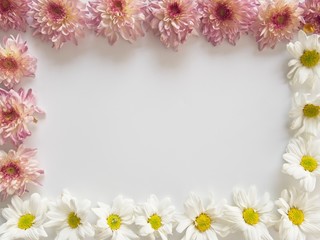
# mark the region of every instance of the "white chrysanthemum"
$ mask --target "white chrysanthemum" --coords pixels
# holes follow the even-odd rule
[[[39,194],[36,193],[31,195],[30,199],[23,201],[18,196],[14,196],[11,201],[11,205],[10,205],[2,210],[2,216],[8,221],[1,225],[0,230],[0,239],[5,240],[21,239],[30,240],[37,240],[43,237],[47,237],[47,233],[44,229],[43,224],[46,219],[47,203],[47,199],[41,199]]]
[[[304,31],[299,31],[298,37],[298,41],[294,43],[290,43],[287,45],[287,49],[294,58],[290,60],[288,64],[291,68],[287,76],[290,80],[291,79],[293,84],[299,83],[302,84],[306,82],[313,87],[315,84],[316,80],[319,80],[320,74],[320,50],[319,35],[315,35],[307,36]]]
[[[268,193],[265,193],[262,199],[258,199],[256,188],[251,186],[248,193],[241,189],[237,188],[233,191],[233,196],[234,202],[236,206],[232,206],[226,205],[224,213],[224,219],[229,223],[231,231],[234,232],[240,231],[243,233],[245,240],[271,240],[273,239],[269,233],[267,227],[271,225],[275,221],[275,217],[273,213],[273,202],[271,201]]]
[[[291,119],[292,117],[291,129],[297,131],[296,136],[304,133],[306,134],[310,134],[314,136],[318,135],[320,124],[320,95],[315,96],[311,94],[295,93],[293,100],[293,106],[289,115]]]
[[[134,239],[139,237],[128,227],[134,223],[134,204],[133,200],[129,199],[125,199],[121,196],[117,196],[113,201],[112,207],[103,203],[98,203],[99,208],[92,208],[93,212],[97,215],[99,219],[97,220],[96,227],[96,234],[95,239],[102,240],[108,239],[117,240],[127,240]]]
[[[311,192],[315,189],[316,182],[316,178],[320,175],[320,140],[316,140],[312,138],[306,140],[300,137],[299,138],[291,140],[288,145],[286,152],[283,157],[286,162],[283,166],[283,172],[294,177],[295,179],[299,180],[300,184],[306,191]]]
[[[185,237],[184,235],[183,240],[208,240],[206,239],[214,240],[218,239],[217,235],[224,236],[228,234],[228,227],[224,226],[222,218],[223,218],[222,211],[223,205],[215,203],[212,197],[209,199],[209,203],[205,204],[203,202],[197,194],[191,193],[184,205],[185,210],[185,214],[177,217],[178,225],[176,230],[180,233],[186,230]]]
[[[55,202],[49,203],[49,210],[47,214],[49,220],[46,224],[46,227],[52,227],[56,229],[57,233],[56,240],[77,240],[84,239],[87,237],[91,237],[94,235],[94,231],[91,225],[88,221],[88,216],[90,209],[91,202],[87,200],[80,201],[75,198],[66,190],[64,190],[60,198]]]
[[[281,240],[306,240],[307,235],[312,235],[319,239],[320,235],[320,199],[319,195],[310,198],[307,192],[297,192],[294,188],[290,191],[286,190],[282,191],[281,196],[276,202],[276,204],[278,207],[278,211],[281,215],[279,223],[279,232]]]
[[[167,235],[172,234],[172,228],[175,221],[174,217],[175,213],[175,208],[172,204],[170,199],[166,198],[160,201],[155,195],[151,195],[147,201],[147,202],[143,204],[137,208],[137,215],[135,223],[141,227],[139,232],[141,236],[147,236],[151,239],[154,240],[159,237],[163,240],[168,240]]]

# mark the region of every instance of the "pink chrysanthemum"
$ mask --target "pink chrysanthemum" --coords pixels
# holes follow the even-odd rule
[[[0,29],[7,31],[10,29],[13,29],[21,31],[26,31],[27,23],[27,14],[29,10],[29,6],[28,5],[30,0],[0,0]]]
[[[131,43],[139,37],[144,36],[143,24],[145,19],[145,15],[143,9],[146,7],[144,2],[139,0],[96,0],[88,3],[89,16],[88,17],[88,26],[93,29],[94,29],[97,35],[102,35],[108,39],[109,44],[113,44],[117,41],[120,36]]]
[[[313,33],[320,34],[320,1],[318,0],[305,0],[301,5],[302,9],[304,10],[303,15],[304,22],[306,23],[306,26],[309,26],[310,32]]]
[[[218,0],[214,1],[210,0],[199,0],[198,6],[198,10],[201,15],[200,29],[202,33],[206,38],[210,42],[215,46],[221,43],[225,38],[230,44],[235,45],[237,40],[239,40],[241,33],[247,33],[251,25],[255,19],[257,15],[257,2],[254,0]]]
[[[33,19],[31,27],[35,29],[34,31],[34,35],[39,35],[43,40],[52,42],[54,48],[61,48],[64,43],[70,41],[77,45],[78,43],[77,39],[84,36],[85,24],[85,4],[78,0],[33,0],[31,6],[30,12]]]
[[[160,36],[161,42],[168,48],[172,48],[177,51],[179,45],[185,42],[187,37],[194,29],[199,23],[199,16],[196,9],[195,0],[152,0],[149,6],[149,11],[151,15],[147,18],[150,19],[150,27],[154,30],[155,34]]]
[[[0,83],[3,83],[6,87],[11,88],[17,84],[25,77],[35,77],[36,66],[37,60],[29,55],[28,54],[28,48],[26,42],[21,39],[19,34],[15,39],[12,35],[11,38],[4,37],[3,42],[3,46],[0,46]]]
[[[3,151],[0,151],[0,192],[2,200],[6,199],[9,195],[17,194],[20,196],[27,191],[27,184],[31,183],[39,185],[38,178],[45,172],[38,168],[38,162],[34,160],[36,153],[36,149],[24,148],[21,144],[17,150],[18,151],[11,150],[7,153]]]
[[[16,145],[17,145],[24,141],[24,139],[31,135],[31,133],[28,128],[28,124],[31,122],[37,122],[36,114],[44,113],[36,106],[36,101],[31,89],[26,92],[22,89],[17,92],[13,90],[7,91],[3,89],[0,89],[0,144],[4,144],[6,142],[10,140]]]
[[[293,34],[299,30],[300,22],[302,19],[302,8],[299,7],[299,0],[266,0],[259,6],[259,12],[257,20],[252,24],[252,30],[256,38],[260,50],[266,47],[274,48],[277,43],[281,41],[285,41],[287,42],[291,40],[293,36]]]

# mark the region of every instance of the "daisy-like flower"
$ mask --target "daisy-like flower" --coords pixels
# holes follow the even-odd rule
[[[271,225],[275,219],[275,218],[272,212],[273,210],[273,202],[271,201],[268,193],[265,193],[262,199],[258,199],[256,188],[251,186],[248,192],[238,188],[233,191],[233,196],[234,202],[236,206],[225,205],[224,218],[230,225],[231,231],[235,232],[240,231],[242,232],[246,240],[274,240],[269,233],[267,227]]]
[[[279,223],[279,232],[281,240],[306,240],[308,235],[313,235],[318,239],[320,236],[320,220],[319,222],[320,210],[319,201],[320,197],[317,195],[313,197],[309,197],[308,193],[302,192],[293,189],[291,190],[286,190],[282,191],[280,199],[275,202],[276,205],[281,216]]]
[[[56,229],[57,233],[56,240],[77,240],[84,239],[88,237],[92,237],[94,235],[94,231],[92,226],[88,221],[88,215],[90,211],[90,206],[91,204],[89,200],[83,200],[79,201],[74,197],[66,190],[64,190],[59,199],[55,202],[49,203],[49,210],[46,216],[50,219],[45,223],[45,227],[52,227]]]
[[[85,22],[85,4],[78,0],[33,0],[31,4],[30,14],[31,14],[33,21],[31,27],[34,28],[34,35],[39,35],[43,40],[52,42],[54,48],[58,49],[62,47],[65,42],[71,41],[77,45],[79,37],[83,37],[86,23]]]
[[[6,199],[10,195],[17,194],[20,196],[27,191],[27,184],[31,183],[39,185],[38,178],[45,172],[38,168],[38,162],[34,160],[36,153],[36,149],[24,148],[21,144],[16,151],[11,150],[7,153],[3,151],[0,151],[0,192],[2,199]]]
[[[168,48],[178,49],[178,46],[186,41],[187,37],[194,29],[199,23],[199,14],[197,13],[195,1],[191,0],[151,0],[149,7],[150,15],[148,18],[150,22],[150,26],[153,30],[155,34],[160,36],[161,42]]]
[[[3,44],[0,48],[0,83],[3,83],[6,87],[11,88],[17,84],[25,77],[35,77],[36,65],[37,60],[33,57],[28,54],[28,48],[26,42],[21,39],[19,34],[15,39],[12,35],[10,38],[6,37],[3,38]]]
[[[27,23],[27,14],[29,10],[29,0],[0,0],[0,29],[7,31],[10,29],[14,29],[20,31],[26,31]]]
[[[298,41],[294,43],[289,43],[287,46],[288,51],[293,57],[293,59],[289,61],[289,66],[291,68],[287,76],[290,80],[291,79],[293,84],[299,83],[300,84],[304,84],[306,81],[311,87],[315,87],[316,80],[319,80],[320,74],[320,52],[319,35],[315,35],[307,36],[304,31],[299,31],[298,37]]]
[[[125,40],[129,41],[130,43],[134,42],[138,38],[144,36],[143,23],[145,19],[145,15],[142,9],[146,7],[144,2],[139,0],[96,0],[88,3],[89,16],[88,19],[88,26],[93,29],[97,35],[102,35],[108,39],[109,44],[114,44],[120,36]]]
[[[7,221],[0,226],[0,238],[4,240],[22,239],[29,240],[38,240],[43,237],[47,237],[47,233],[44,229],[43,225],[46,219],[45,215],[47,210],[47,199],[41,199],[39,194],[36,193],[31,195],[30,199],[23,201],[17,196],[14,196],[11,201],[11,205],[10,205],[2,210],[2,215]]]
[[[294,96],[293,101],[293,106],[289,114],[289,117],[292,118],[291,129],[296,131],[296,136],[303,134],[310,134],[316,136],[320,129],[320,95],[315,96],[311,94],[305,94],[297,92]]]
[[[239,40],[240,34],[248,32],[249,28],[255,19],[257,15],[257,2],[254,0],[219,0],[215,1],[209,0],[200,0],[198,4],[198,11],[200,12],[201,16],[200,28],[202,33],[206,38],[210,42],[215,46],[221,43],[225,38],[230,44],[235,45],[237,40]]]
[[[171,201],[168,197],[160,201],[155,195],[151,195],[147,201],[147,202],[143,204],[137,208],[137,215],[135,223],[140,227],[140,235],[144,237],[144,236],[148,236],[150,239],[154,240],[159,237],[163,240],[168,240],[167,235],[172,233],[172,228],[175,221],[174,217],[175,213],[175,207],[171,203]]]
[[[134,202],[130,199],[126,199],[121,196],[119,196],[114,199],[112,206],[110,206],[100,202],[98,204],[99,208],[92,208],[93,212],[99,217],[96,224],[96,234],[95,239],[101,240],[110,239],[115,240],[132,239],[136,239],[138,236],[129,228],[134,222]]]
[[[320,32],[320,2],[317,0],[306,0],[301,3],[302,10],[303,9],[304,10],[303,15],[304,23],[304,30],[309,33],[314,33],[319,34]]]
[[[259,8],[259,12],[258,16],[255,21],[252,25],[252,30],[258,43],[259,51],[266,47],[274,48],[277,43],[281,41],[288,41],[292,39],[294,33],[298,31],[302,18],[302,14],[303,10],[299,6],[299,0],[262,0]]]
[[[0,144],[3,144],[9,140],[10,140],[16,145],[18,145],[26,139],[31,133],[28,128],[29,123],[33,122],[35,123],[37,122],[36,115],[44,113],[36,106],[36,101],[31,89],[26,92],[22,89],[17,92],[13,90],[7,91],[0,88]]]
[[[312,138],[306,140],[300,137],[299,138],[290,140],[286,153],[282,156],[286,162],[283,166],[283,172],[294,177],[295,179],[299,180],[300,184],[306,191],[311,192],[315,189],[316,182],[316,178],[320,175],[320,140],[316,140]]]
[[[184,235],[183,240],[203,240],[205,239],[216,240],[218,239],[217,235],[225,236],[229,233],[229,229],[224,225],[223,221],[222,204],[216,204],[212,198],[210,198],[208,203],[203,202],[197,194],[191,193],[184,205],[185,211],[184,215],[177,216],[178,225],[176,230],[180,233],[184,232],[186,229],[185,237]]]

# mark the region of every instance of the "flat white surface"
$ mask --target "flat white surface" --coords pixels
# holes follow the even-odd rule
[[[170,196],[178,209],[182,211],[182,205],[191,190],[206,196],[212,191],[217,199],[230,198],[233,187],[237,185],[247,188],[254,183],[261,193],[269,191],[273,199],[277,199],[282,189],[288,186],[288,177],[281,174],[282,156],[290,136],[288,129],[288,114],[291,104],[291,95],[286,78],[288,55],[283,44],[272,50],[258,51],[254,40],[244,35],[235,48],[226,43],[214,48],[202,38],[193,37],[176,52],[164,48],[158,40],[150,34],[133,45],[120,41],[111,48],[103,38],[97,38],[90,34],[77,47],[68,44],[58,52],[48,44],[28,35],[23,35],[28,41],[30,52],[38,58],[37,78],[27,82],[23,86],[33,88],[38,97],[38,103],[47,113],[45,118],[38,123],[25,145],[38,148],[38,159],[45,170],[44,187],[36,190],[53,199],[60,194],[63,188],[67,188],[77,197],[91,199],[94,205],[97,201],[110,202],[119,193],[142,203],[152,192],[160,197]],[[239,233],[225,238],[229,240],[243,239]]]

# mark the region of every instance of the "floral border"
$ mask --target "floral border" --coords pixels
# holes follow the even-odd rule
[[[252,32],[256,38],[260,50],[266,47],[274,47],[277,42],[290,39],[299,28],[304,28],[298,34],[298,41],[288,43],[287,48],[292,57],[288,64],[290,68],[288,78],[294,92],[292,109],[289,114],[291,121],[291,130],[295,132],[283,156],[284,162],[282,172],[293,177],[297,182],[296,186],[283,190],[278,200],[272,202],[268,193],[260,197],[254,185],[247,190],[236,188],[233,192],[233,203],[229,204],[225,201],[215,202],[211,196],[204,200],[192,192],[184,204],[184,213],[178,213],[169,198],[159,199],[153,194],[145,202],[137,204],[132,200],[120,196],[116,197],[111,205],[99,202],[93,209],[89,200],[78,200],[65,189],[57,200],[51,201],[35,193],[25,200],[21,198],[30,183],[39,184],[38,179],[44,173],[35,159],[36,149],[25,148],[22,143],[31,135],[29,124],[36,123],[43,112],[37,105],[32,90],[12,89],[27,77],[34,77],[36,69],[36,59],[29,55],[27,44],[18,36],[5,37],[0,48],[0,81],[6,88],[0,88],[0,144],[12,144],[16,147],[7,152],[0,150],[0,193],[3,200],[11,196],[11,203],[2,210],[2,215],[7,221],[0,226],[0,239],[27,239],[32,240],[46,238],[48,229],[55,229],[57,240],[94,238],[100,240],[104,239],[121,240],[147,237],[153,240],[157,238],[167,240],[174,231],[182,234],[184,240],[215,240],[235,232],[242,232],[245,240],[273,240],[268,228],[275,227],[281,240],[301,240],[311,236],[320,237],[320,195],[315,194],[316,181],[320,174],[320,141],[317,137],[320,125],[320,96],[319,92],[320,64],[320,25],[317,20],[320,15],[320,2],[309,0],[302,3],[282,1],[218,0],[214,2],[201,0],[197,2],[186,0],[169,0],[145,2],[141,1],[103,0],[89,2],[86,7],[81,2],[74,0],[38,0],[32,1],[14,0],[0,0],[0,29],[26,30],[27,16],[31,17],[34,34],[52,43],[54,48],[61,48],[65,42],[72,41],[76,43],[87,26],[95,31],[97,35],[102,35],[112,44],[120,37],[131,42],[144,35],[144,30],[149,28],[157,35],[165,46],[176,50],[197,26],[206,39],[213,45],[217,45],[224,39],[233,45],[240,38],[240,34]],[[232,23],[221,25],[234,18],[235,11],[240,18]],[[90,213],[96,214],[96,222],[94,225],[89,218]]]

